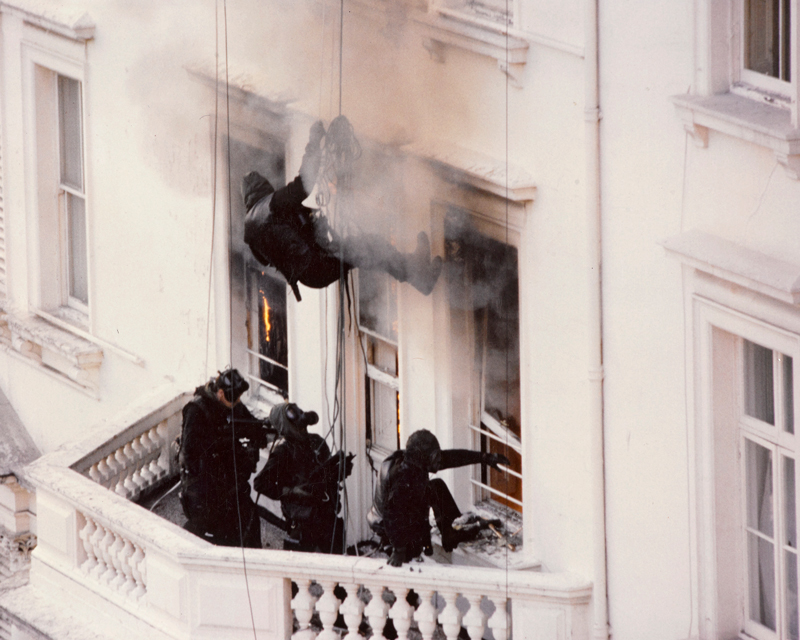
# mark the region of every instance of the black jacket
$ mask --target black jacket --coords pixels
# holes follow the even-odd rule
[[[322,437],[316,434],[305,434],[301,437],[287,438],[280,442],[270,454],[266,464],[254,481],[254,488],[259,492],[274,500],[280,500],[284,517],[291,523],[302,523],[319,519],[324,511],[329,516],[338,513],[339,467],[339,455],[331,456],[329,448]]]
[[[216,397],[207,384],[196,389],[194,398],[184,406],[180,456],[181,478],[181,500],[188,518],[226,517],[236,509],[237,494],[240,505],[252,503],[250,496],[249,477],[254,472],[259,450],[267,445],[266,432],[245,406],[240,402],[231,409],[224,406]]]
[[[379,481],[375,490],[373,505],[368,515],[368,520],[372,528],[384,533],[394,548],[421,548],[430,544],[429,504],[426,498],[426,491],[429,480],[429,474],[423,461],[403,450],[398,450],[386,458],[381,466]],[[479,451],[460,449],[442,450],[440,470],[481,463],[484,455]]]
[[[316,227],[313,211],[302,204],[313,188],[321,159],[320,141],[321,135],[312,128],[312,133],[304,155],[299,175],[287,185],[273,192],[269,181],[253,171],[245,177],[243,184],[243,195],[248,212],[245,218],[244,240],[258,261],[267,266],[273,266],[284,275],[299,301],[300,295],[296,283],[301,282],[309,287],[321,288],[330,284],[339,277],[339,270],[332,261],[334,257],[318,243]]]

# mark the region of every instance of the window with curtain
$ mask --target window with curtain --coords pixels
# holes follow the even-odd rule
[[[798,639],[798,571],[796,485],[794,431],[793,359],[787,355],[747,340],[742,340],[743,407],[740,421],[744,511],[745,595],[745,632],[757,638]]]

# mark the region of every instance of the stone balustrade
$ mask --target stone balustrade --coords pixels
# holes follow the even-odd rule
[[[416,561],[398,568],[374,558],[313,554],[277,550],[216,547],[130,501],[170,472],[169,444],[179,424],[180,410],[190,396],[164,390],[96,429],[82,443],[47,454],[29,465],[25,474],[37,490],[38,546],[31,555],[31,585],[76,608],[91,607],[93,619],[106,616],[110,625],[125,624],[125,638],[254,638],[276,640],[332,640],[361,638],[364,622],[372,628],[374,640],[381,640],[386,621],[390,619],[402,640],[413,627],[426,640],[439,636],[455,640],[464,629],[472,640],[489,637],[499,640],[530,637],[545,640],[588,640],[591,583],[576,575],[455,566]],[[348,630],[333,630],[340,613]]]

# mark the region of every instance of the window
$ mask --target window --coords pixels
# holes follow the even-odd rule
[[[792,60],[791,21],[794,14],[792,4],[797,0],[741,0],[741,43],[740,61],[737,66],[741,70],[738,79],[735,83],[735,90],[746,93],[753,89],[767,93],[764,97],[774,104],[789,107],[792,88]]]
[[[251,144],[230,138],[231,188],[230,237],[231,363],[247,375],[251,385],[250,396],[268,405],[283,401],[289,394],[289,344],[287,287],[284,277],[272,268],[264,266],[257,262],[244,242],[244,219],[246,212],[239,188],[243,177],[252,170],[259,171],[278,189],[285,181],[283,145],[275,138],[253,132]]]
[[[790,60],[791,24],[791,0],[744,0],[744,69],[789,82],[791,78]]]
[[[358,295],[359,325],[365,360],[365,398],[366,438],[371,451],[375,451],[382,457],[400,448],[400,392],[398,358],[397,295],[397,282],[384,273],[378,271],[358,270]]]
[[[60,174],[59,193],[65,226],[65,263],[67,300],[76,305],[89,305],[86,230],[86,214],[83,173],[83,151],[81,117],[81,85],[78,81],[58,74],[57,78],[58,90],[59,143]]]
[[[448,268],[452,331],[454,339],[463,335],[470,347],[461,356],[461,361],[471,373],[469,381],[469,427],[474,435],[475,445],[482,451],[506,455],[510,459],[511,465],[499,472],[485,466],[481,466],[479,477],[471,479],[480,495],[491,498],[518,511],[522,510],[522,469],[518,268],[517,249],[479,232],[473,227],[469,215],[461,212],[451,212],[445,219],[446,260]]]
[[[747,340],[741,340],[743,389],[743,400],[740,420],[742,473],[744,502],[743,545],[746,550],[745,575],[745,632],[757,638],[798,638],[798,570],[793,380],[793,359],[787,355]]]
[[[88,325],[89,281],[86,202],[83,139],[82,83],[76,79],[35,64],[34,69],[36,115],[36,146],[38,189],[38,202],[40,218],[40,259],[42,270],[40,286],[40,308],[79,325]]]

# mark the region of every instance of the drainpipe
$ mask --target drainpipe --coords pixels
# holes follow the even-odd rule
[[[585,130],[586,190],[585,194],[588,250],[587,259],[589,282],[589,342],[588,363],[590,442],[591,460],[593,519],[593,626],[592,635],[595,640],[609,640],[607,585],[604,447],[602,312],[601,245],[600,131],[598,40],[598,0],[585,0]]]

